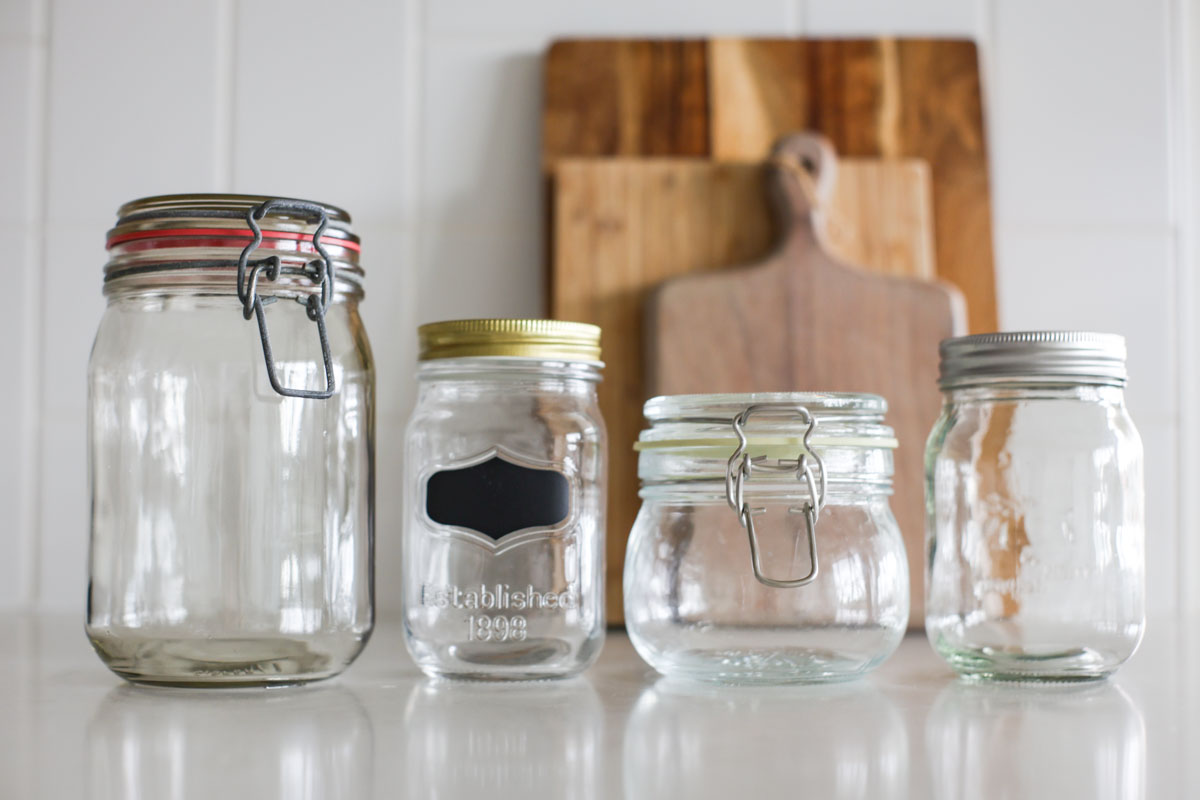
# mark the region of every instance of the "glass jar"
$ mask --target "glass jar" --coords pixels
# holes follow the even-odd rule
[[[941,346],[941,384],[946,402],[929,438],[926,456],[927,538],[927,635],[936,650],[962,675],[1001,679],[1092,679],[1107,676],[1131,656],[1141,639],[1144,623],[1143,447],[1124,404],[1125,341],[1116,335],[1054,331],[987,334],[946,340]]]
[[[343,210],[315,203],[247,196],[183,195],[142,199],[123,206],[117,226],[109,232],[104,288],[108,300],[89,363],[89,439],[91,502],[90,578],[85,629],[100,658],[119,675],[140,682],[225,686],[289,683],[329,677],[343,670],[365,645],[373,626],[373,371],[371,353],[357,308],[363,290],[358,241]]]
[[[666,675],[733,683],[835,682],[862,674],[877,666],[898,646],[906,627],[909,604],[907,560],[899,529],[889,506],[895,442],[892,430],[882,423],[887,404],[881,397],[864,394],[771,393],[661,397],[647,401],[644,411],[650,425],[637,442],[643,503],[631,533],[624,573],[625,620],[632,644],[649,664]]]
[[[599,327],[546,320],[463,320],[421,326],[418,399],[406,433],[406,521],[403,552],[405,641],[418,666],[430,675],[491,679],[560,678],[583,670],[597,657],[604,638],[604,519],[606,476],[606,439],[595,390],[600,377]]]

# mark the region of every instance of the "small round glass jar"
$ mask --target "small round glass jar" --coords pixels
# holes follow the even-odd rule
[[[293,683],[329,677],[343,670],[363,649],[373,626],[373,370],[371,353],[357,307],[363,292],[358,243],[344,210],[304,201],[233,195],[178,195],[140,199],[122,207],[117,225],[109,233],[104,288],[107,302],[89,362],[89,452],[92,505],[86,631],[100,658],[121,677],[140,682],[212,686]]]
[[[531,679],[563,677],[583,671],[598,655],[604,639],[604,519],[606,480],[606,438],[595,391],[600,378],[600,329],[593,325],[545,320],[484,320],[439,322],[421,327],[418,399],[406,432],[406,522],[403,539],[405,641],[417,665],[429,675],[481,679]]]
[[[892,653],[904,635],[909,607],[908,570],[903,541],[889,505],[895,438],[883,421],[887,403],[879,396],[863,394],[768,393],[659,397],[646,402],[644,413],[650,425],[637,442],[643,503],[632,531],[623,575],[626,628],[637,652],[653,667],[666,675],[729,683],[825,682],[849,679],[873,669]]]
[[[927,534],[926,630],[933,647],[958,672],[975,678],[1064,680],[1103,678],[1128,659],[1136,649],[1144,628],[1144,501],[1142,444],[1123,401],[1126,378],[1124,339],[1111,334],[1049,331],[987,334],[946,340],[941,346],[941,385],[946,402],[929,438],[926,455]]]

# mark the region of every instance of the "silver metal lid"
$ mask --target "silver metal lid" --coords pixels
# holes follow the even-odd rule
[[[1010,379],[1026,379],[1038,382],[1063,382],[1123,386],[1127,381],[1125,339],[1118,334],[1074,331],[1028,331],[983,334],[946,339],[940,345],[940,371],[939,384],[944,390]]]

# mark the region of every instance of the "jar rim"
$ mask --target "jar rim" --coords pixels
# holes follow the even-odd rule
[[[578,379],[593,383],[601,382],[604,362],[598,361],[572,360],[554,357],[500,355],[465,355],[448,358],[440,358],[417,362],[416,377],[418,381],[467,380],[478,380],[482,376],[498,377],[503,376],[521,377],[536,376]]]
[[[643,409],[646,419],[652,423],[669,420],[683,422],[717,416],[733,417],[751,405],[802,405],[819,419],[832,417],[861,416],[883,417],[887,410],[887,402],[882,396],[868,393],[840,392],[753,392],[749,393],[723,393],[668,395],[656,396],[646,402]]]
[[[806,445],[895,449],[898,445],[893,429],[882,422],[887,406],[885,398],[874,394],[834,392],[761,392],[659,396],[646,402],[644,412],[650,426],[642,431],[633,448],[637,451],[687,450],[694,457],[728,457],[740,437],[733,423],[740,418],[746,419],[742,434],[755,453],[767,455],[783,450],[790,451]],[[813,420],[812,431],[803,420],[802,410]]]

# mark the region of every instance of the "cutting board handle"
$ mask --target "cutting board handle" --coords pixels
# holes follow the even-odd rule
[[[823,244],[837,178],[837,157],[833,146],[825,137],[813,132],[801,132],[782,137],[772,149],[767,180],[768,189],[783,241],[799,233]]]

